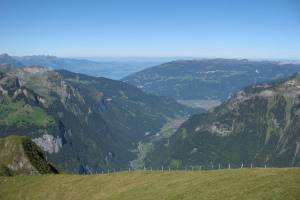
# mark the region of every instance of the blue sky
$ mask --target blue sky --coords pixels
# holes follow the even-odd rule
[[[183,0],[178,1],[158,0],[110,0],[86,1],[40,0],[0,0],[0,53],[6,52],[13,55],[47,54],[61,56],[98,57],[117,56],[150,57],[181,56],[204,57],[258,58],[293,59],[300,59],[300,0],[209,0],[205,1]]]

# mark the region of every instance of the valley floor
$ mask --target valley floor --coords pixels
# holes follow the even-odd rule
[[[293,200],[300,199],[300,168],[271,168],[267,169],[258,168],[254,169],[215,170],[207,171],[184,171],[162,172],[158,171],[148,172],[139,171],[131,172],[123,172],[100,175],[89,175],[85,176],[75,175],[50,175],[30,176],[0,177],[0,199],[6,200],[15,199],[28,199],[32,200],[37,199],[52,199],[77,200],[86,199],[90,200],[97,199],[113,199],[132,200],[136,199],[140,200],[153,199],[157,200],[166,199],[211,199],[234,199],[241,200],[252,199]]]

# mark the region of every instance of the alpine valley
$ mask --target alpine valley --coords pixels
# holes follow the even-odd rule
[[[185,117],[193,112],[202,111],[188,108],[167,97],[160,97],[144,93],[139,89],[122,82],[103,78],[99,78],[78,74],[63,70],[57,71],[50,70],[46,68],[35,66],[15,68],[11,65],[0,65],[0,137],[16,134],[29,137],[46,152],[47,157],[58,169],[82,173],[98,170],[128,168],[131,160],[135,159],[138,142],[159,132],[162,127],[174,119]]]
[[[244,165],[296,166],[300,165],[300,75],[293,73],[300,69],[299,64],[265,61],[255,61],[228,59],[211,59],[171,62],[136,73],[120,81],[86,75],[63,70],[54,70],[37,65],[24,65],[26,58],[31,60],[45,57],[24,57],[18,59],[5,54],[0,57],[0,98],[0,136],[21,135],[27,138],[21,140],[34,142],[45,154],[45,159],[54,164],[58,171],[68,171],[78,173],[90,173],[100,171],[150,167],[157,168],[164,166],[172,168],[195,167],[211,167],[216,164],[237,166]],[[186,102],[192,99],[223,102],[220,106],[196,106],[188,107]],[[246,87],[256,82],[267,82]],[[208,111],[204,112],[205,107]]]
[[[300,200],[300,23],[300,0],[275,1],[271,0],[239,0],[142,1],[85,0],[78,1],[0,0],[0,200],[253,200]]]

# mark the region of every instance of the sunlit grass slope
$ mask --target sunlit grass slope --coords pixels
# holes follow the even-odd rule
[[[10,200],[11,199],[28,199],[32,200],[37,199],[51,199],[78,200],[85,199],[92,200],[97,199],[101,200],[110,199],[114,199],[131,200],[136,199],[140,200],[153,199],[157,200],[166,199],[189,199],[193,200],[198,199],[235,199],[240,200],[252,199],[293,200],[300,199],[300,168],[270,169],[242,169],[184,172],[186,171],[172,172],[126,172],[110,174],[81,176],[77,175],[54,175],[32,176],[0,177],[0,199]]]

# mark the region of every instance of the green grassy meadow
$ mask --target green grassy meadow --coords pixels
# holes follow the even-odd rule
[[[29,199],[27,200],[41,199],[58,200],[56,199],[73,200],[79,200],[83,199],[92,200],[120,199],[125,200],[131,200],[135,199],[142,200],[153,199],[157,200],[166,199],[172,199],[176,200],[187,199],[193,200],[198,199],[243,200],[251,199],[294,200],[300,199],[300,168],[283,168],[279,169],[271,168],[268,169],[258,168],[252,169],[231,169],[200,171],[174,171],[170,172],[150,171],[121,172],[108,174],[92,175],[81,176],[64,174],[60,175],[18,176],[12,177],[0,177],[0,199],[6,200]]]

